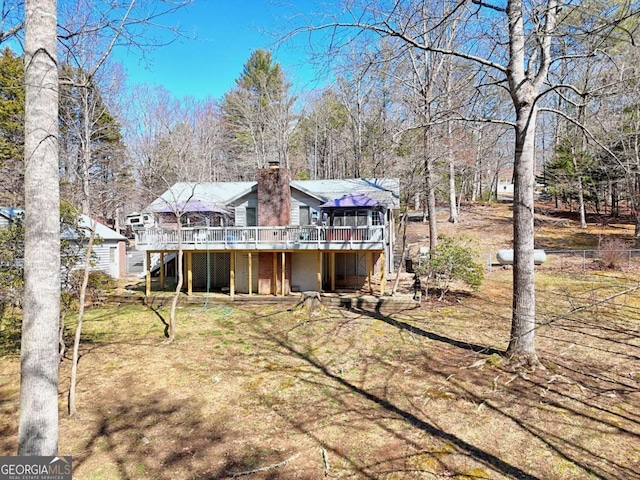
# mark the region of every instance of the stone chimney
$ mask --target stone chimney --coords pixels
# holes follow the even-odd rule
[[[290,171],[285,168],[280,168],[278,161],[269,161],[269,168],[258,170],[257,179],[258,215],[258,226],[285,226],[290,225],[291,217]]]

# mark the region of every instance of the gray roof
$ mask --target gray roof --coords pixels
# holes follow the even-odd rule
[[[24,218],[24,210],[20,208],[12,207],[0,207],[0,215],[12,221],[15,217]]]
[[[351,179],[329,180],[293,180],[289,183],[291,187],[325,202],[338,198],[346,194],[361,193],[373,198],[379,203],[391,209],[400,209],[399,190],[399,179],[384,179]],[[211,205],[224,206],[256,189],[257,182],[230,182],[200,183],[180,182],[175,184],[147,207],[144,210],[153,212],[164,210],[167,206],[181,203],[191,200],[200,200]]]
[[[154,212],[165,210],[169,206],[183,203],[189,200],[199,200],[213,206],[224,206],[228,203],[230,199],[240,196],[251,191],[252,187],[256,185],[256,182],[227,182],[205,183],[180,182],[175,184],[147,207],[143,210]]]
[[[98,222],[96,224],[96,239],[107,241],[111,240],[126,241],[126,237]],[[90,233],[92,222],[91,218],[83,214],[80,214],[78,220],[78,225],[80,229],[86,230],[86,234],[87,240]],[[61,238],[68,240],[76,240],[78,237],[77,233],[69,229],[67,229],[61,232]]]
[[[399,179],[355,179],[321,180],[291,181],[291,186],[310,193],[325,202],[335,199],[347,194],[359,193],[364,194],[380,203],[388,208],[395,209],[400,209],[399,188]]]

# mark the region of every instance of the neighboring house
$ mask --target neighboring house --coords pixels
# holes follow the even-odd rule
[[[126,243],[127,239],[122,235],[100,223],[96,223],[96,233],[95,242],[93,246],[92,270],[102,271],[117,279],[126,276]],[[84,230],[85,234],[78,246],[82,250],[86,249],[91,228],[92,222],[88,216],[81,214],[79,218],[79,228]],[[71,230],[61,232],[61,239],[78,243],[79,239],[78,233]],[[75,268],[83,268],[82,264],[78,263]],[[83,258],[80,262],[84,262]]]
[[[177,216],[181,219],[181,242],[185,255],[185,277],[188,294],[195,289],[206,291],[229,291],[232,296],[236,293],[282,295],[305,290],[330,291],[367,288],[372,291],[375,283],[379,282],[380,292],[384,291],[387,275],[393,264],[395,214],[399,208],[399,181],[395,179],[366,179],[291,181],[288,169],[273,165],[258,171],[257,182],[177,183],[143,210],[154,214],[154,226],[136,231],[136,249],[146,251],[147,295],[151,292],[151,271],[155,268],[160,271],[161,288],[167,275],[175,275],[175,254],[178,249]],[[167,263],[170,254],[174,259]]]
[[[96,230],[96,243],[93,248],[93,261],[92,270],[101,270],[115,278],[120,278],[126,276],[126,238],[102,224],[97,223]],[[86,232],[82,241],[78,242],[80,235],[70,229],[61,232],[61,240],[67,240],[77,245],[79,257],[83,258],[91,227],[91,219],[85,215],[80,215],[78,227]],[[0,228],[6,228],[19,219],[24,221],[24,210],[17,208],[0,207]],[[83,264],[79,263],[73,269],[83,268]]]
[[[14,224],[18,220],[24,220],[24,212],[21,208],[5,207],[0,207],[0,228],[6,228]]]
[[[499,181],[497,187],[497,194],[500,195],[513,195],[514,191],[514,184],[510,181]]]

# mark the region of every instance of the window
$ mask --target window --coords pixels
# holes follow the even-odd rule
[[[256,208],[254,207],[247,207],[246,210],[246,226],[257,226],[257,215]]]
[[[365,210],[346,210],[342,211],[338,211],[333,214],[333,226],[343,226],[360,227],[368,225],[368,216],[369,212]]]
[[[117,248],[115,247],[111,247],[109,250],[109,260],[111,264],[116,263],[116,256]]]
[[[381,211],[376,211],[372,212],[372,225],[384,225],[384,213]]]
[[[307,206],[300,206],[299,209],[299,225],[303,226],[312,224],[311,223],[310,208]]]

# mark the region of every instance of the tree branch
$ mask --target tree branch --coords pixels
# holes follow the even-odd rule
[[[488,8],[505,14],[506,10],[504,7],[500,7],[496,5],[491,4],[482,0],[472,0],[472,3],[481,7]]]
[[[415,48],[445,55],[449,55],[476,63],[499,71],[503,73],[507,73],[507,67],[503,65],[484,58],[453,49],[445,49],[433,46],[423,44],[410,37],[405,33],[393,28],[388,25],[385,27],[363,23],[334,22],[321,25],[301,27],[294,30],[286,37],[289,38],[304,32],[311,33],[315,31],[334,30],[330,47],[333,48],[334,44],[335,32],[340,29],[354,29],[372,32],[382,37],[390,37],[400,39],[410,46]]]
[[[284,466],[296,459],[301,455],[298,453],[281,462],[271,465],[246,471],[234,473],[229,478],[234,478],[242,476],[246,476],[268,471]]]

